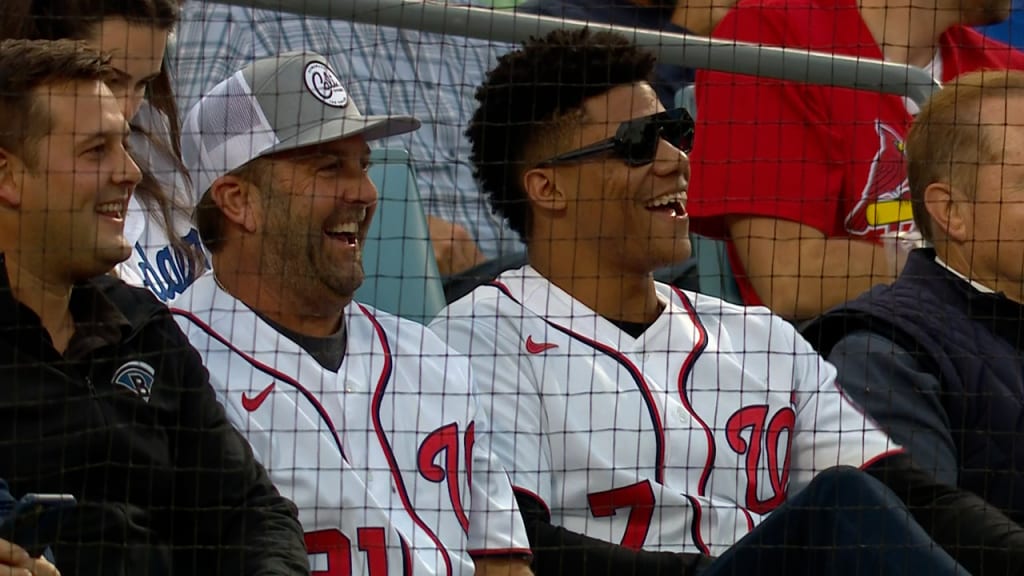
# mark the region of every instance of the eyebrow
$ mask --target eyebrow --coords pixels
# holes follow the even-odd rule
[[[122,70],[117,68],[113,68],[114,75],[116,76],[118,80],[131,80],[132,76],[126,72]],[[138,81],[138,83],[146,83],[150,82],[154,80],[160,76],[160,72],[158,71],[147,76]]]
[[[120,137],[123,139],[129,138],[131,131],[130,126],[126,122],[123,131],[111,130],[100,130],[90,133],[76,142],[75,146],[78,148],[83,147],[95,141],[102,140],[104,141],[111,137]]]

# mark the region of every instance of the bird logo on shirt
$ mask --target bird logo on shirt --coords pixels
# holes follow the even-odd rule
[[[878,233],[893,234],[913,230],[913,220],[906,168],[905,146],[902,136],[894,129],[880,121],[876,121],[876,129],[879,139],[879,149],[872,162],[865,187],[863,189],[860,200],[844,221],[846,229],[851,235],[874,235]]]
[[[121,366],[115,373],[112,379],[112,383],[126,388],[132,391],[142,399],[148,402],[153,384],[155,380],[155,370],[148,363],[140,361],[132,361]]]

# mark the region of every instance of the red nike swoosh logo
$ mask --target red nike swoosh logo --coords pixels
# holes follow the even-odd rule
[[[254,412],[261,406],[276,386],[276,382],[271,384],[254,397],[249,397],[243,392],[242,394],[241,403],[244,409],[249,412]]]
[[[527,339],[525,345],[526,351],[531,354],[539,354],[551,349],[557,348],[559,345],[547,342],[539,343],[534,341],[531,334]]]

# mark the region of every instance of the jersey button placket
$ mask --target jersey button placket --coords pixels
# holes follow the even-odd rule
[[[690,425],[690,419],[689,415],[684,407],[678,406],[676,409],[676,415],[679,421],[684,425]]]

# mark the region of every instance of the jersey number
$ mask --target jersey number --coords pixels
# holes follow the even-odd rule
[[[775,413],[771,420],[767,421],[769,410],[767,404],[743,407],[729,418],[726,425],[726,435],[729,446],[740,455],[745,455],[746,489],[746,508],[753,512],[763,515],[773,510],[785,501],[790,471],[790,444],[795,421],[795,412],[787,407]],[[767,475],[770,483],[771,495],[766,499],[760,499],[758,482],[762,474],[761,454],[763,449],[767,455]],[[786,439],[781,441],[784,433]]]
[[[352,576],[351,542],[343,533],[336,529],[330,529],[309,532],[304,535],[308,554],[326,554],[328,562],[326,570],[312,572],[312,576]],[[363,527],[357,530],[358,549],[366,554],[367,576],[388,576],[388,567],[385,529],[380,527],[372,528]]]
[[[621,542],[622,546],[630,549],[639,550],[645,542],[653,515],[655,503],[655,496],[650,482],[646,480],[635,484],[602,492],[588,494],[588,502],[592,513],[595,518],[599,518],[615,516],[618,509],[630,508],[625,531]]]

